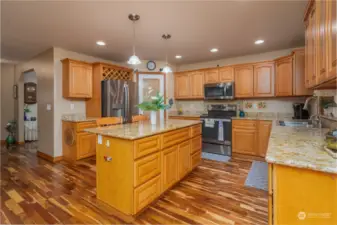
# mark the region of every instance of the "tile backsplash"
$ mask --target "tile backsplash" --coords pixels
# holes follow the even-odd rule
[[[184,112],[207,112],[207,106],[210,104],[238,104],[238,110],[241,106],[245,112],[270,112],[289,113],[293,113],[293,106],[292,108],[293,103],[304,103],[305,99],[304,97],[297,97],[295,98],[289,98],[267,99],[256,99],[242,100],[224,101],[218,100],[220,101],[186,101],[176,100],[174,105],[171,111],[176,111],[180,109]]]

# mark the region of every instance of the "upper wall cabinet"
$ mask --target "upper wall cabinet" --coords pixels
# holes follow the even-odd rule
[[[295,96],[299,96],[312,95],[313,91],[307,88],[307,81],[305,75],[305,54],[304,49],[298,49],[293,51],[293,95]]]
[[[293,75],[292,60],[292,56],[287,56],[276,60],[276,80],[275,82],[276,96],[292,96],[293,92]]]
[[[274,67],[274,63],[261,63],[254,65],[254,96],[261,97],[267,97],[274,96],[274,72],[275,68]]]
[[[204,98],[204,71],[200,70],[201,71],[197,71],[191,72],[189,79],[190,78],[191,97],[194,98]]]
[[[336,53],[337,45],[336,46],[337,41],[336,36],[337,32],[336,5],[336,0],[323,1],[321,0],[310,0],[308,3],[307,10],[304,17],[305,27],[306,25],[305,42],[305,86],[313,89],[322,88],[337,88],[336,79],[337,73],[336,69],[337,57]]]
[[[204,79],[205,77],[205,81],[206,85],[208,83],[218,83],[219,81],[219,69],[217,68],[211,68],[213,69],[209,69],[205,70]]]
[[[253,79],[254,73],[253,66],[251,65],[243,65],[234,69],[235,81],[235,97],[252,97],[254,93],[254,77]]]
[[[84,62],[67,59],[62,60],[63,68],[63,97],[68,98],[92,98],[92,65]]]
[[[176,73],[175,76],[175,98],[178,99],[183,99],[190,98],[190,86],[191,88],[190,82],[189,73],[185,72],[181,73]]]
[[[227,66],[219,68],[219,81],[222,83],[226,82],[230,82],[234,81],[234,68],[231,66]]]

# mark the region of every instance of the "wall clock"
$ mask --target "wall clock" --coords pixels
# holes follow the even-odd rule
[[[148,61],[147,64],[147,69],[152,71],[153,70],[156,68],[156,63],[153,61]]]

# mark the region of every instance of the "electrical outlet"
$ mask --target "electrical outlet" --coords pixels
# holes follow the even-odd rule
[[[74,110],[75,107],[73,103],[70,104],[70,109],[73,110]]]
[[[51,111],[51,104],[47,104],[46,106],[46,110],[49,111]]]

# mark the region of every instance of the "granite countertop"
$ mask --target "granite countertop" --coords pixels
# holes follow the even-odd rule
[[[187,120],[178,120],[170,119],[168,120],[158,121],[156,125],[151,125],[149,121],[142,121],[135,123],[130,123],[105,127],[89,128],[84,130],[84,131],[101,135],[106,136],[114,137],[124,139],[133,140],[166,132],[182,128],[187,127],[201,123],[201,121]]]
[[[278,126],[275,121],[273,124],[266,156],[266,162],[294,167],[309,169],[318,171],[337,174],[337,160],[330,156],[323,148],[324,144],[325,134],[329,130],[327,129],[299,127],[286,127]]]
[[[66,115],[62,115],[61,119],[63,120],[61,121],[74,122],[88,122],[97,120],[99,118],[90,117],[86,117],[86,115],[82,114],[64,114]]]

